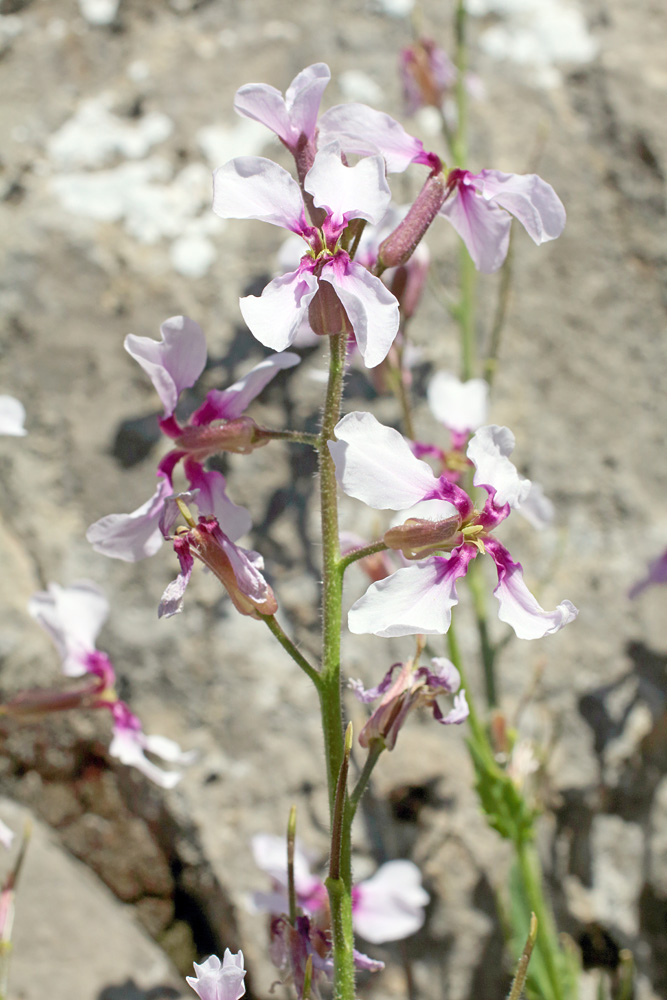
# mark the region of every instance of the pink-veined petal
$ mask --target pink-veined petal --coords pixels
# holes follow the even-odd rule
[[[306,270],[299,269],[274,279],[266,286],[260,296],[250,296],[240,299],[240,308],[244,319],[252,333],[260,343],[277,351],[282,351],[293,342],[307,313],[308,308],[318,289],[318,282],[314,275]]]
[[[459,185],[453,195],[447,199],[439,213],[447,218],[464,242],[477,269],[484,273],[491,273],[500,268],[508,253],[511,220],[507,213],[502,209],[483,199],[467,181],[467,176]]]
[[[195,977],[186,977],[186,981],[202,1000],[239,1000],[245,993],[245,986],[243,980],[245,976],[244,961],[242,950],[234,955],[226,948],[222,964],[218,957],[213,955],[200,964],[194,963]]]
[[[297,140],[302,134],[312,141],[315,137],[317,126],[317,118],[321,101],[322,95],[331,77],[328,64],[320,62],[307,67],[298,74],[291,83],[286,92],[285,101]]]
[[[473,482],[475,486],[486,488],[493,496],[494,506],[501,507],[508,503],[513,508],[519,507],[527,498],[531,488],[531,481],[520,476],[515,466],[508,458],[515,446],[515,438],[509,428],[496,425],[489,425],[479,428],[468,444],[467,455],[476,467]]]
[[[226,494],[226,481],[224,475],[216,470],[206,470],[197,462],[188,462],[185,469],[192,491],[199,491],[194,499],[201,515],[215,517],[224,533],[233,541],[247,533],[252,525],[251,515],[247,509],[233,503]]]
[[[344,307],[353,328],[358,347],[367,368],[373,368],[385,359],[397,335],[400,321],[398,301],[379,278],[354,261],[335,259],[324,266],[319,280],[330,282]]]
[[[403,939],[419,930],[424,922],[424,910],[431,898],[422,885],[421,874],[416,865],[406,860],[395,860],[382,865],[374,875],[356,886],[353,920],[354,928],[365,940],[376,944]]]
[[[394,637],[412,634],[443,634],[448,631],[451,621],[451,609],[458,601],[456,582],[467,570],[468,561],[475,555],[464,548],[447,559],[436,557],[400,569],[386,579],[373,584],[349,611],[348,626],[353,634],[373,634],[383,637]]]
[[[430,409],[437,420],[450,430],[462,434],[474,431],[486,422],[488,410],[488,383],[483,379],[477,378],[462,382],[453,374],[446,372],[438,372],[430,382],[427,396]]]
[[[177,537],[174,542],[174,549],[179,561],[179,573],[176,579],[170,582],[164,591],[158,607],[158,618],[171,617],[181,612],[183,603],[184,594],[190,579],[194,565],[194,558],[186,539]]]
[[[350,219],[361,218],[373,223],[378,223],[385,213],[391,200],[391,192],[386,180],[384,160],[381,156],[371,156],[363,158],[354,166],[346,166],[341,159],[341,152],[339,143],[331,143],[317,151],[313,165],[305,177],[304,188],[312,195],[315,206],[328,209],[334,229],[341,227]]]
[[[319,122],[319,140],[321,145],[337,140],[345,152],[366,156],[378,153],[384,158],[387,172],[402,172],[415,160],[425,155],[423,144],[407,133],[401,125],[387,114],[359,103],[334,106],[322,115]]]
[[[213,211],[224,219],[256,219],[299,233],[308,231],[300,188],[298,184],[287,171],[271,160],[261,157],[246,156],[233,159],[215,170],[213,182]]]
[[[530,237],[538,245],[561,236],[566,222],[566,214],[563,204],[551,185],[535,174],[524,175],[508,174],[493,169],[485,169],[473,177],[484,199],[500,206],[512,214],[523,226]]]
[[[207,354],[205,336],[201,328],[197,323],[185,316],[176,316],[165,321],[160,328],[162,338],[160,342],[144,337],[129,335],[125,338],[124,346],[126,350],[148,374],[163,404],[165,418],[173,415],[181,391],[194,385],[205,367]]]
[[[444,717],[438,705],[434,701],[433,708],[433,713],[434,717],[439,724],[449,725],[453,724],[458,725],[465,721],[469,715],[469,709],[464,689],[455,695],[453,707]]]
[[[11,436],[25,436],[27,432],[24,427],[24,423],[26,414],[24,406],[18,399],[8,395],[0,395],[0,434]]]
[[[190,422],[191,426],[199,426],[220,419],[232,420],[242,415],[247,407],[275,377],[281,370],[290,368],[300,363],[299,355],[284,351],[264,359],[239,380],[225,390],[211,390],[207,395],[205,403],[192,415]]]
[[[384,426],[369,412],[352,412],[344,417],[335,428],[336,442],[329,442],[329,449],[336,467],[336,475],[345,493],[377,509],[404,510],[419,502],[436,487],[437,481],[430,467],[414,456],[407,442],[397,430]]]
[[[76,582],[69,587],[62,587],[54,583],[49,584],[48,589],[35,594],[29,599],[28,610],[31,615],[52,639],[61,658],[63,671],[68,676],[81,676],[89,671],[86,662],[87,655],[95,651],[95,640],[108,615],[109,605],[104,593],[93,583],[85,580]]]
[[[496,565],[499,583],[493,591],[500,604],[498,616],[500,620],[510,625],[520,639],[537,639],[558,631],[577,617],[578,609],[568,600],[561,602],[554,611],[548,612],[543,609],[528,589],[523,579],[523,573],[521,565],[512,561],[508,551],[494,538],[486,538],[485,544]]]
[[[171,483],[164,477],[159,477],[155,493],[148,501],[129,514],[112,514],[104,516],[89,527],[86,533],[86,538],[97,552],[107,556],[129,562],[134,562],[155,554],[162,545],[163,538],[159,525],[166,497],[174,491]]]

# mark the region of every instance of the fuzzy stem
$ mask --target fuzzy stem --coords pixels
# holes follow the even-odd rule
[[[379,541],[351,551],[341,558],[339,563],[339,567],[342,573],[353,563],[366,557],[388,549],[388,547],[384,541]]]
[[[381,740],[373,740],[369,749],[368,754],[361,773],[353,790],[349,797],[350,823],[352,822],[359,802],[363,794],[366,789],[373,770],[381,754],[385,748]]]
[[[293,642],[289,638],[273,615],[259,615],[277,639],[281,645],[297,664],[304,671],[314,684],[319,691],[321,687],[321,676],[317,671],[300,652]]]

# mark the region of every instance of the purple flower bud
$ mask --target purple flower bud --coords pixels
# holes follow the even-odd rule
[[[394,231],[380,245],[378,257],[380,268],[397,267],[406,263],[409,259],[443,205],[447,189],[445,177],[442,172],[433,172],[427,179],[419,195],[403,220]]]

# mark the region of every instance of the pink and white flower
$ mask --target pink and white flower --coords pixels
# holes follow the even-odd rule
[[[467,170],[456,168],[448,174],[448,196],[439,212],[450,221],[464,242],[477,269],[488,274],[499,269],[507,256],[512,215],[520,222],[537,245],[556,238],[562,233],[566,219],[565,209],[553,188],[537,175],[507,174],[497,170],[485,169],[476,175]]]
[[[181,779],[180,771],[163,771],[146,756],[146,752],[176,765],[186,765],[194,759],[194,752],[183,752],[175,741],[162,736],[144,734],[140,720],[115,693],[116,674],[109,657],[96,649],[95,640],[108,615],[108,601],[96,585],[87,581],[80,581],[67,588],[51,583],[48,590],[34,594],[28,605],[29,613],[52,638],[61,658],[65,676],[89,678],[86,684],[72,691],[29,691],[17,696],[5,708],[12,715],[40,714],[72,708],[105,709],[111,712],[113,723],[113,736],[108,752],[125,764],[135,767],[157,784],[170,789]]]
[[[465,492],[443,476],[437,478],[426,463],[416,458],[404,438],[396,431],[380,424],[370,413],[350,413],[336,426],[336,441],[329,444],[342,490],[372,507],[407,512],[406,522],[385,532],[384,541],[411,562],[384,580],[374,583],[349,612],[348,623],[352,633],[370,633],[387,637],[414,634],[443,634],[449,629],[452,608],[458,601],[456,582],[466,574],[470,561],[480,554],[488,553],[495,562],[499,582],[493,593],[499,601],[499,619],[511,625],[519,638],[534,639],[558,631],[577,616],[577,609],[565,600],[552,612],[545,611],[525,586],[521,567],[490,533],[527,497],[531,482],[520,476],[508,457],[514,447],[514,437],[508,429],[494,425],[480,428],[471,440],[466,453],[475,466],[474,485],[486,489],[489,498],[480,512]]]
[[[26,415],[24,405],[17,399],[8,395],[0,395],[0,434],[11,436],[25,436],[27,432],[24,425]]]
[[[201,1000],[239,1000],[245,993],[244,979],[246,974],[243,951],[233,954],[226,948],[222,961],[214,954],[200,964],[194,963],[195,977],[186,976],[186,981],[197,994]]]
[[[383,864],[372,877],[354,885],[352,889],[353,924],[355,930],[367,941],[376,944],[399,940],[416,932],[424,924],[424,910],[429,901],[429,895],[422,886],[420,870],[411,861],[397,860]],[[287,910],[286,844],[283,838],[266,835],[259,835],[253,838],[252,846],[256,864],[271,876],[273,883],[272,894],[256,893],[253,898],[255,908],[279,915]],[[327,914],[328,898],[323,881],[311,874],[309,857],[298,844],[295,851],[295,888],[299,907],[317,923]]]
[[[195,502],[194,493],[185,493],[167,499],[160,523],[160,529],[165,538],[172,539],[180,565],[180,575],[165,588],[158,610],[158,617],[170,617],[182,610],[184,593],[191,576],[196,556],[222,583],[240,614],[258,619],[263,615],[274,615],[278,607],[272,590],[262,574],[264,564],[261,554],[236,546],[222,530],[214,517],[200,517],[197,524],[192,518],[188,528],[182,527],[171,533],[183,509],[181,504]]]
[[[381,701],[359,734],[359,744],[366,748],[378,740],[388,750],[393,749],[399,732],[409,713],[419,707],[430,707],[436,721],[445,725],[462,723],[468,716],[469,712],[464,691],[460,691],[460,675],[454,664],[444,658],[432,658],[430,667],[418,666],[412,661],[394,664],[377,687],[365,689],[360,681],[350,680],[349,685],[359,700],[367,704],[381,697]],[[454,705],[445,717],[442,713],[437,702],[438,695],[455,694]],[[398,676],[394,681],[395,668],[400,668]]]
[[[380,156],[370,156],[350,168],[343,163],[339,145],[332,143],[319,151],[304,180],[304,188],[312,197],[315,206],[326,212],[320,229],[308,224],[299,184],[281,166],[261,157],[238,157],[214,171],[214,211],[223,218],[255,219],[276,225],[299,235],[307,246],[297,269],[272,280],[260,296],[249,296],[240,300],[241,313],[254,336],[265,345],[281,352],[293,343],[307,315],[316,332],[321,332],[313,317],[324,311],[327,315],[326,332],[337,333],[345,329],[352,330],[367,367],[374,367],[385,358],[399,329],[398,302],[380,280],[348,256],[339,241],[349,222],[356,218],[378,223],[386,211],[391,195],[385,179],[384,162]]]
[[[149,376],[165,409],[159,426],[175,447],[159,463],[157,471],[158,482],[154,495],[132,513],[106,515],[90,526],[86,536],[95,550],[110,557],[132,562],[155,554],[162,545],[163,537],[159,526],[166,499],[174,493],[173,478],[175,468],[181,462],[190,489],[199,491],[196,500],[200,514],[217,518],[229,538],[236,540],[251,528],[250,512],[229,500],[224,476],[216,470],[206,470],[202,464],[207,457],[221,451],[247,452],[267,442],[254,422],[243,414],[248,405],[280,371],[298,364],[300,359],[293,353],[284,353],[266,358],[226,390],[210,390],[203,403],[183,426],[176,418],[175,412],[181,393],[195,384],[206,365],[206,347],[204,334],[198,324],[183,315],[169,319],[161,325],[161,341],[130,335],[125,339],[125,348]]]

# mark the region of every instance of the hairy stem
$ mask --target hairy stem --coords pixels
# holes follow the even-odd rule
[[[388,547],[382,540],[351,551],[341,558],[339,563],[339,567],[342,573],[353,563],[366,557],[388,549]]]
[[[289,638],[273,615],[259,615],[277,639],[281,645],[297,664],[307,675],[312,681],[318,690],[320,690],[321,682],[321,677],[317,670],[308,661],[300,652],[293,642]]]

